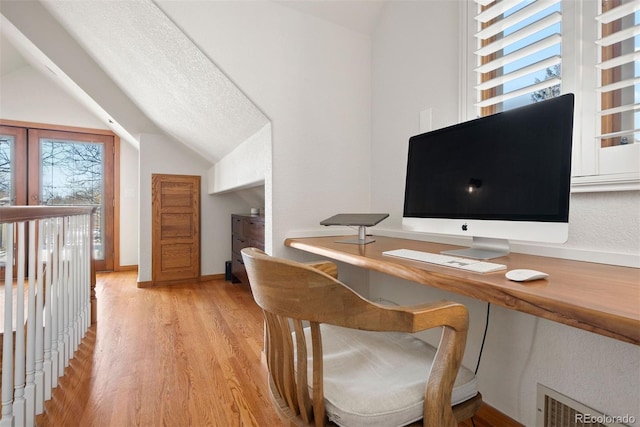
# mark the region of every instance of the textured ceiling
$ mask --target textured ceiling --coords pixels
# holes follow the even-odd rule
[[[191,41],[151,0],[121,0],[61,1],[39,0],[43,5],[144,114],[160,129],[191,148],[214,164],[259,130],[268,122],[268,118]],[[279,4],[367,35],[373,31],[380,11],[386,0],[277,0]],[[5,40],[1,40],[1,73],[7,73],[23,65],[23,59]]]
[[[98,1],[47,1],[42,3],[125,93],[157,126],[213,163],[223,157],[269,122],[267,117],[217,68],[151,0],[120,1],[102,0]]]

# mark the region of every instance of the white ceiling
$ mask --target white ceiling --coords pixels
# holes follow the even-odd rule
[[[43,3],[65,28],[136,105],[161,129],[213,162],[217,161],[267,124],[268,119],[180,30],[151,0],[132,1],[72,1]]]
[[[282,5],[317,17],[332,22],[336,24],[364,34],[370,35],[374,29],[382,8],[386,2],[392,0],[278,0],[276,2]]]
[[[6,37],[4,33],[0,32],[0,76],[3,76],[19,69],[29,64],[27,62],[24,58],[14,46]]]
[[[164,13],[152,0],[96,0],[92,1],[40,1],[45,7],[102,69],[156,126],[214,163],[223,157],[269,122],[268,118],[241,91]],[[282,0],[277,3],[364,34],[371,34],[385,0]],[[12,71],[25,64],[21,56],[2,36],[0,48],[1,73]]]

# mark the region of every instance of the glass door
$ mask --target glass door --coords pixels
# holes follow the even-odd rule
[[[28,130],[28,205],[91,205],[97,207],[93,233],[94,254],[97,270],[113,270],[114,183],[113,178],[114,145],[112,136],[34,129]]]
[[[2,126],[0,126],[0,206],[21,205],[26,205],[26,129]],[[0,273],[4,273],[4,268],[6,261],[6,252],[8,245],[8,239],[13,238],[8,232],[6,223],[0,226]]]
[[[26,205],[26,129],[6,126],[0,126],[0,206],[19,205]]]

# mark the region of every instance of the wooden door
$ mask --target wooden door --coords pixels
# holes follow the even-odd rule
[[[152,280],[154,284],[162,282],[183,281],[200,278],[200,176],[168,175],[152,174]]]

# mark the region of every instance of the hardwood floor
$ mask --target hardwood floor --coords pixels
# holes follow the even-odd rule
[[[37,418],[37,426],[277,426],[281,423],[271,404],[266,385],[266,371],[260,359],[263,341],[261,312],[254,303],[247,287],[218,280],[197,284],[142,289],[136,288],[136,272],[99,274],[96,290],[98,301],[98,324],[92,326],[50,400],[45,405],[45,413]]]
[[[96,289],[98,301],[98,324],[91,327],[49,401],[45,403],[45,413],[37,417],[36,424],[42,427],[107,426],[111,427],[148,426],[182,427],[187,426],[262,426],[277,427],[283,425],[271,404],[266,383],[266,370],[261,357],[263,342],[262,316],[246,285],[216,280],[190,285],[179,285],[141,289],[136,287],[137,272],[99,274]],[[482,416],[475,420],[476,427],[488,427],[512,425],[504,422],[485,422]],[[472,426],[468,420],[459,427]]]

